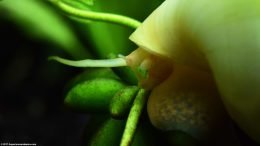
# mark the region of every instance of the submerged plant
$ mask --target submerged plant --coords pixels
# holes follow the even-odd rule
[[[140,47],[129,55],[109,60],[89,60],[73,61],[57,57],[49,57],[52,59],[68,65],[79,67],[109,67],[130,66],[135,73],[139,81],[139,87],[143,88],[138,93],[128,118],[131,126],[137,122],[136,115],[140,115],[140,110],[144,105],[144,97],[146,97],[147,91],[151,89],[151,93],[148,98],[148,104],[147,109],[150,120],[155,127],[165,130],[181,130],[186,132],[199,139],[209,136],[212,130],[225,123],[226,116],[225,107],[231,117],[250,137],[259,142],[260,129],[259,106],[260,93],[258,89],[260,85],[258,74],[259,62],[258,24],[260,13],[258,0],[231,0],[227,1],[223,0],[212,2],[205,0],[194,1],[182,0],[166,0],[141,24],[133,19],[107,14],[91,13],[71,8],[60,1],[54,1],[56,5],[65,12],[70,15],[84,19],[96,20],[115,23],[132,27],[137,29],[129,38]],[[129,135],[134,133],[132,128],[129,133],[124,134],[121,145],[128,145]],[[207,11],[202,14],[201,9],[206,9]],[[128,123],[126,129],[126,133],[128,128]]]

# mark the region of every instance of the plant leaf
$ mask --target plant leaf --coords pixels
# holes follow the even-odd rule
[[[1,13],[0,16],[4,17],[13,21],[17,26],[21,27],[25,34],[26,34],[34,40],[39,40],[48,41],[58,46],[71,56],[77,59],[81,59],[89,56],[87,52],[79,41],[76,35],[71,28],[62,17],[44,2],[39,0],[28,0],[24,1],[18,0],[7,0],[1,2],[0,9],[4,10],[5,13]]]

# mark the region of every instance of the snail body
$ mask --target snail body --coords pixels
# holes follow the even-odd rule
[[[208,72],[188,66],[175,64],[169,59],[150,53],[143,49],[140,48],[135,51],[126,57],[128,64],[137,75],[139,81],[139,85],[147,89],[151,89],[152,91],[148,99],[147,108],[150,121],[157,128],[163,130],[179,130],[185,132],[202,141],[208,142],[214,139],[215,134],[221,131],[217,129],[227,123],[228,119],[226,112],[220,98],[212,75]],[[147,73],[146,77],[142,77],[142,73],[137,69],[141,67],[147,69]]]
[[[260,101],[260,80],[259,76],[260,68],[260,24],[260,11],[259,7],[260,3],[258,0],[231,0],[227,1],[223,0],[215,1],[212,5],[212,1],[202,0],[197,1],[181,0],[166,0],[163,4],[156,9],[130,37],[130,39],[143,49],[159,57],[168,58],[173,65],[173,74],[175,70],[174,66],[187,66],[194,69],[206,72],[211,74],[216,83],[217,89],[225,106],[231,117],[251,138],[260,143],[260,109],[259,105]],[[153,92],[159,92],[157,88],[164,90],[158,86],[161,86],[164,84],[159,84]],[[157,121],[154,117],[150,116],[151,121]],[[152,107],[147,111],[152,115]]]
[[[216,134],[220,130],[216,130],[225,124],[227,117],[224,107],[220,100],[219,95],[216,89],[212,76],[208,73],[185,66],[175,66],[175,69],[170,76],[159,85],[154,88],[148,100],[147,107],[148,114],[151,121],[154,126],[160,129],[165,130],[179,130],[188,133],[194,137],[203,141],[213,137],[213,133]]]

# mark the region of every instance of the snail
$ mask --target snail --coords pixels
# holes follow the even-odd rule
[[[260,1],[256,0],[219,0],[214,2],[206,0],[191,1],[189,0],[167,0],[154,11],[129,38],[140,47],[155,55],[171,59],[173,64],[186,66],[207,72],[212,75],[226,109],[231,117],[251,138],[260,143],[260,89],[260,79],[259,75],[260,67],[260,45],[259,41],[260,37],[260,8],[259,10]],[[149,111],[149,100],[148,102],[148,113]]]
[[[207,121],[213,121],[225,117],[225,108],[231,117],[239,126],[247,134],[260,144],[260,79],[259,75],[260,69],[260,15],[260,0],[220,0],[216,1],[200,0],[165,0],[137,29],[130,37],[130,40],[137,44],[139,48],[126,57],[113,60],[114,66],[130,66],[137,75],[141,87],[152,90],[148,103],[147,109],[149,117],[153,125],[159,128],[168,130],[174,128],[176,123],[189,123],[189,125],[196,125],[194,135],[196,135],[196,127],[203,127]],[[179,109],[186,109],[183,112],[186,117],[179,116],[179,120],[172,110],[173,106],[178,107],[178,101],[185,100],[185,105]],[[67,64],[75,65],[75,62],[58,58],[52,58]],[[87,59],[87,63],[81,62],[79,66],[87,66],[94,63]],[[194,117],[194,113],[197,118],[192,121],[186,119],[190,117]],[[201,106],[194,105],[190,107],[189,102],[194,103],[194,102]],[[105,59],[101,65],[108,62]],[[186,129],[180,125],[181,128]]]

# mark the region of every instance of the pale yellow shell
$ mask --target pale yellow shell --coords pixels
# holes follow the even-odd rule
[[[245,132],[253,139],[260,143],[260,0],[216,0],[212,1],[208,0],[165,0],[162,5],[158,7],[129,38],[140,47],[154,54],[172,59],[172,62],[179,65],[189,66],[189,67],[202,70],[212,74],[221,95],[222,100],[230,115]]]

